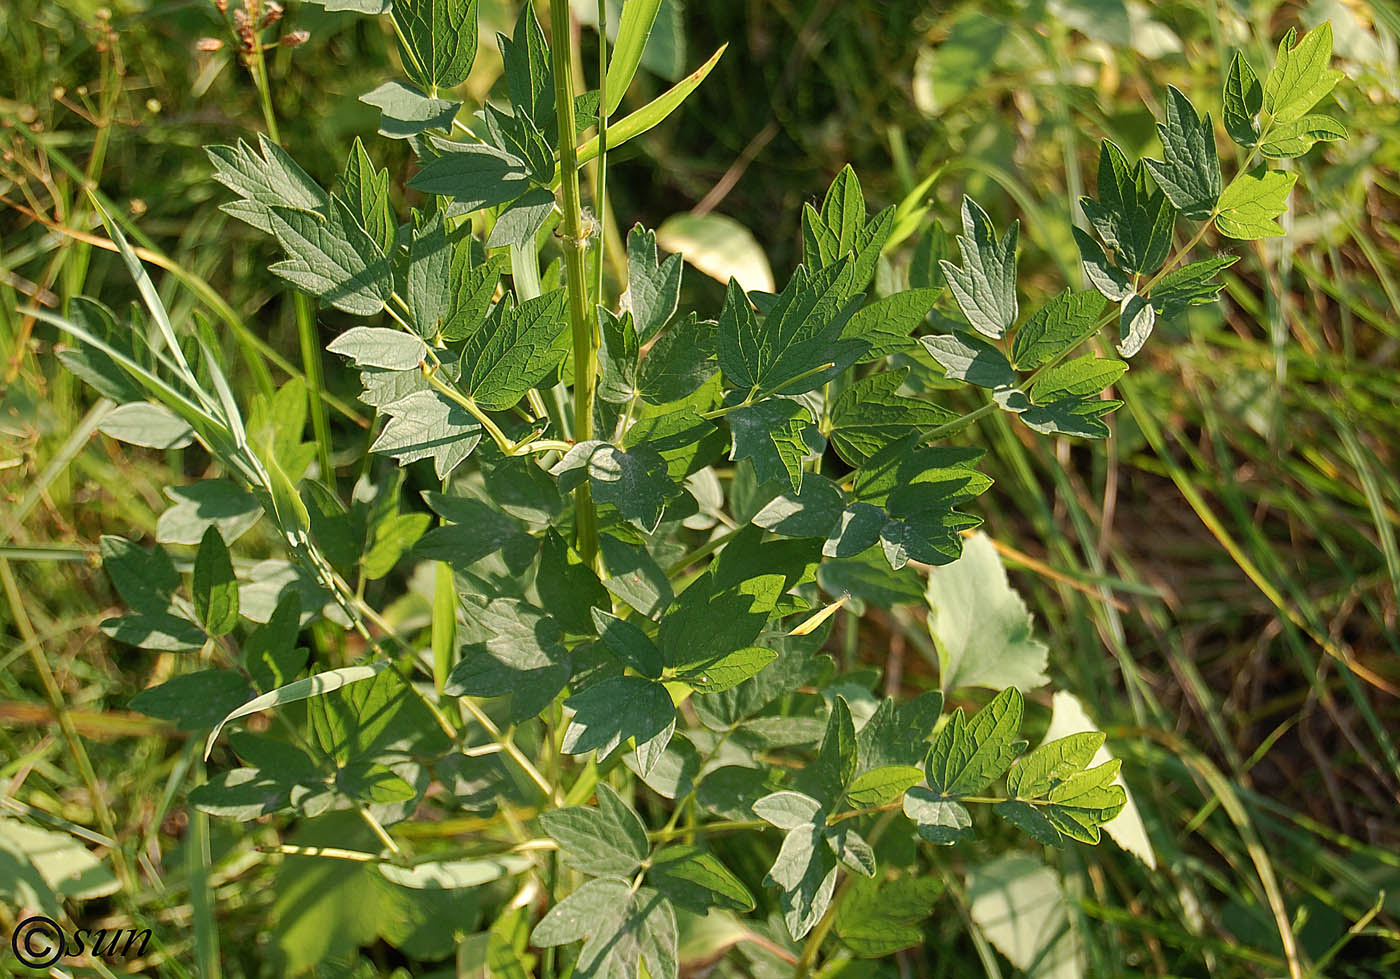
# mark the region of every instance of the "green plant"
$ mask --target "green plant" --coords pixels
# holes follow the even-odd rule
[[[638,227],[627,238],[625,298],[610,302],[597,224],[583,213],[580,167],[595,162],[594,211],[605,216],[606,153],[665,118],[703,78],[713,60],[658,101],[613,122],[659,5],[632,0],[596,92],[576,94],[570,45],[550,47],[530,8],[501,45],[512,113],[487,104],[468,126],[444,93],[463,81],[474,57],[475,2],[399,2],[391,15],[411,84],[390,82],[365,97],[383,111],[382,133],[410,140],[422,166],[407,185],[426,201],[400,226],[387,174],[357,140],[335,193],[326,193],[272,140],[210,149],[217,179],[239,196],[225,210],[278,239],[288,256],[272,270],[338,313],[395,324],[349,327],[327,347],[359,369],[364,401],[383,417],[360,473],[347,503],[327,444],[301,442],[309,401],[298,385],[255,401],[245,421],[206,323],[182,339],[137,259],[109,224],[147,305],[151,342],[96,303],[79,301],[68,318],[39,314],[77,339],[64,362],[118,404],[101,430],[137,445],[168,449],[199,443],[225,474],[182,490],[157,533],[168,544],[197,545],[188,586],[164,551],[107,538],[103,563],[132,611],[103,625],[109,636],[153,650],[201,652],[213,666],[142,693],[133,706],[208,733],[207,756],[226,724],[271,708],[279,729],[228,737],[242,764],[190,792],[199,810],[237,819],[350,810],[378,839],[377,850],[280,842],[279,851],[371,864],[393,885],[428,892],[520,880],[517,901],[501,893],[486,948],[495,969],[526,968],[526,944],[545,950],[546,974],[568,971],[556,948],[582,942],[574,974],[676,974],[676,910],[750,912],[760,900],[718,853],[726,833],[782,831],[763,861],[788,933],[765,938],[802,975],[816,967],[833,931],[847,954],[879,956],[911,944],[938,891],[916,873],[880,875],[916,837],[940,846],[970,840],[979,804],[1041,843],[1094,842],[1127,803],[1101,732],[1078,730],[1026,752],[1021,689],[1045,683],[1045,655],[984,537],[963,538],[980,521],[958,509],[988,488],[977,449],[947,444],[976,419],[1002,409],[1040,433],[1097,439],[1118,402],[1101,397],[1128,364],[1096,353],[1069,358],[1116,320],[1120,356],[1136,355],[1159,317],[1214,300],[1230,256],[1188,261],[1209,230],[1244,240],[1276,235],[1294,175],[1250,166],[1345,134],[1337,122],[1308,113],[1334,84],[1328,27],[1286,39],[1264,84],[1237,58],[1226,89],[1225,128],[1248,156],[1225,186],[1212,127],[1177,89],[1168,90],[1163,159],[1131,163],[1112,142],[1102,145],[1097,199],[1082,202],[1094,236],[1075,234],[1092,291],[1061,293],[1019,317],[1015,223],[1001,236],[978,203],[964,199],[958,265],[919,193],[870,217],[855,173],[843,169],[821,205],[803,212],[803,261],[780,294],[747,293],[731,280],[716,321],[679,311],[683,262]],[[875,676],[843,673],[822,652],[844,607],[904,605],[928,596],[942,688],[902,705],[871,695]],[[366,663],[308,671],[302,628],[324,617],[376,649]],[[486,814],[476,833],[426,847],[394,826],[454,808]],[[238,569],[227,548],[266,515],[290,557]],[[985,406],[958,416],[927,395],[966,384],[991,392]],[[944,697],[974,686],[1000,691],[974,715],[944,711]],[[396,602],[385,583],[408,557],[428,562]],[[431,458],[434,482],[420,511],[404,489]],[[907,284],[882,256],[914,238]],[[567,5],[553,4],[551,36],[568,37]],[[536,886],[549,897],[542,919],[526,914]],[[939,568],[922,588],[909,563]],[[1174,249],[1178,217],[1194,231]],[[942,332],[913,336],[932,316]]]

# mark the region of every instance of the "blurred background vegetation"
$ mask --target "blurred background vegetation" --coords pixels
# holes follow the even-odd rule
[[[1072,917],[1092,976],[1278,975],[1287,972],[1280,918],[1319,976],[1400,975],[1400,546],[1400,62],[1400,12],[1392,2],[1223,0],[1207,5],[1090,0],[982,4],[838,0],[669,0],[633,98],[638,105],[728,41],[720,66],[676,117],[614,156],[609,182],[617,225],[658,225],[685,213],[726,215],[748,230],[781,283],[800,256],[800,206],[818,199],[842,163],[854,164],[874,208],[899,201],[929,176],[930,220],[953,228],[962,193],[975,194],[999,224],[1022,218],[1022,292],[1046,294],[1081,282],[1071,232],[1077,196],[1091,191],[1099,138],[1110,136],[1134,156],[1158,152],[1151,120],[1171,82],[1219,119],[1220,83],[1233,50],[1266,67],[1283,32],[1330,19],[1345,80],[1333,95],[1353,137],[1304,156],[1287,239],[1242,245],[1221,302],[1163,325],[1121,386],[1113,440],[1089,445],[1033,437],[995,413],[967,436],[991,448],[986,468],[997,480],[980,507],[1050,645],[1053,686],[1074,690],[1110,734],[1160,859],[1156,872],[1111,845],[1047,852],[1073,898]],[[94,394],[56,363],[57,335],[22,312],[89,293],[117,307],[135,296],[82,189],[87,184],[144,248],[178,324],[200,313],[217,324],[245,391],[301,373],[294,305],[267,268],[271,243],[223,214],[202,145],[232,142],[264,128],[256,91],[225,40],[227,30],[212,0],[46,0],[0,4],[0,820],[17,816],[98,842],[116,836],[141,857],[133,905],[99,897],[89,914],[138,912],[156,931],[148,974],[191,975],[199,875],[209,873],[229,973],[268,974],[322,958],[321,974],[386,974],[394,965],[449,956],[451,934],[475,929],[475,906],[397,909],[326,872],[256,853],[235,828],[214,824],[211,863],[193,858],[182,798],[196,753],[183,734],[125,709],[133,694],[172,671],[170,659],[114,645],[96,629],[118,602],[92,557],[100,533],[151,537],[169,487],[200,477],[206,458],[136,450],[94,433]],[[405,144],[374,137],[378,113],[356,97],[399,73],[387,21],[292,2],[279,27],[310,39],[269,51],[271,93],[284,144],[321,183],[331,183],[357,134],[400,183],[412,164]],[[1012,970],[974,937],[951,896],[925,924],[926,944],[883,966],[891,976],[971,976]],[[898,620],[868,619],[855,654],[908,694],[933,684],[933,666]],[[353,375],[327,359],[325,387],[347,410],[331,414],[337,445],[361,451]],[[488,44],[466,88],[476,100],[490,93],[501,64]],[[514,19],[514,3],[482,0],[483,40]],[[717,311],[721,286],[691,272],[691,301]],[[982,844],[939,856],[951,876]],[[905,246],[881,273],[897,281],[910,257]],[[269,943],[300,958],[264,956]]]

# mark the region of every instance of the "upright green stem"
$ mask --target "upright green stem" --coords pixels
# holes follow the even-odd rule
[[[585,306],[588,288],[584,257],[584,238],[580,199],[579,168],[575,143],[576,123],[575,119],[571,48],[569,43],[570,13],[567,0],[554,0],[550,4],[553,67],[557,121],[559,132],[558,149],[563,205],[562,242],[567,276],[574,359],[574,441],[584,441],[593,438],[593,413],[596,372],[597,336]],[[576,505],[577,549],[584,562],[592,566],[598,553],[596,515],[588,483],[584,481],[575,492]]]
[[[607,6],[606,0],[597,0],[597,11],[599,46],[598,74],[599,80],[598,131],[599,153],[596,165],[596,188],[594,196],[594,205],[600,228],[606,222],[607,202],[608,100],[607,81],[608,61]],[[599,233],[595,285],[595,303],[603,304],[603,276],[606,235]]]

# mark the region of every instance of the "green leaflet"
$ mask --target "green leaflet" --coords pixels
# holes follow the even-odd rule
[[[301,598],[295,590],[289,590],[278,602],[265,623],[252,630],[246,637],[242,645],[242,661],[258,689],[265,693],[290,683],[305,667],[308,657],[308,649],[297,647],[301,616]]]
[[[889,881],[856,878],[845,895],[837,913],[834,930],[844,945],[861,958],[882,958],[904,949],[920,945],[924,938],[919,923],[930,915],[945,886],[937,879],[906,874]]]
[[[683,269],[683,257],[676,253],[659,262],[655,232],[645,229],[639,223],[628,233],[627,244],[628,288],[627,302],[639,341],[645,343],[665,327],[677,310]]]
[[[780,392],[789,397],[815,389],[855,362],[864,349],[863,341],[843,337],[844,328],[857,307],[859,297],[852,298],[852,266],[846,260],[810,274],[801,265],[761,321],[757,320],[747,297],[736,281],[731,279],[719,323],[718,361],[726,379],[741,392],[759,394]]]
[[[953,380],[960,380],[993,390],[1013,386],[1016,382],[1016,376],[1005,356],[999,349],[970,333],[925,336],[920,338],[920,343],[932,358],[944,368],[945,376]]]
[[[484,324],[467,338],[461,358],[464,386],[480,408],[490,411],[508,410],[518,403],[528,390],[545,379],[564,360],[565,352],[557,342],[565,327],[566,291],[557,289],[514,307],[507,298],[496,304]]]
[[[1233,140],[1242,147],[1251,148],[1258,142],[1259,131],[1256,119],[1263,106],[1263,94],[1262,87],[1249,64],[1237,51],[1230,65],[1225,81],[1222,114],[1227,131]]]
[[[396,249],[398,228],[389,199],[389,177],[387,169],[376,170],[368,156],[361,141],[357,137],[341,177],[341,186],[336,196],[345,203],[359,225],[380,248],[385,255],[393,255]]]
[[[1120,312],[1120,340],[1115,349],[1122,357],[1131,357],[1140,351],[1149,337],[1155,324],[1156,306],[1138,295],[1132,295],[1123,302]]]
[[[826,842],[824,814],[816,801],[795,793],[776,793],[754,804],[754,812],[787,831],[777,855],[764,881],[781,889],[779,901],[787,928],[794,941],[799,941],[809,933],[830,905],[838,874],[837,860]],[[804,804],[812,807],[806,820],[800,819]],[[791,806],[774,797],[796,797]]]
[[[511,710],[513,718],[535,717],[564,688],[572,672],[572,662],[559,624],[542,610],[521,599],[512,598],[487,601],[469,593],[461,595],[464,620],[459,631],[459,661],[451,672],[443,691],[451,696],[512,697]]]
[[[438,88],[452,88],[466,80],[475,59],[478,35],[477,24],[477,0],[394,0],[392,16],[398,28],[399,46],[403,67],[413,80],[435,94]]]
[[[684,591],[662,620],[657,640],[666,665],[681,673],[700,673],[730,654],[752,647],[789,583],[781,575],[760,573],[749,580],[729,585],[712,573],[703,576]]]
[[[380,246],[363,230],[340,199],[331,198],[325,214],[274,205],[267,210],[271,230],[288,254],[288,259],[271,266],[270,270],[316,298],[352,315],[371,316],[383,309],[393,291],[393,279],[391,267]]]
[[[1189,219],[1201,221],[1211,217],[1213,207],[1221,192],[1222,181],[1213,128],[1209,114],[1202,119],[1186,96],[1174,86],[1169,86],[1166,107],[1166,122],[1157,126],[1164,149],[1165,161],[1146,160],[1145,165],[1174,207]]]
[[[597,502],[615,506],[622,517],[647,534],[653,532],[659,523],[668,500],[678,494],[679,489],[671,479],[666,462],[656,450],[644,445],[625,450],[596,439],[575,444],[551,470],[551,474],[558,477],[561,491],[568,492],[587,479]]]
[[[845,800],[854,808],[865,808],[882,806],[902,797],[907,790],[920,782],[923,777],[922,769],[912,766],[896,765],[874,769],[855,778],[846,791]]]
[[[498,216],[485,244],[486,248],[491,249],[513,246],[518,247],[533,247],[537,235],[550,218],[555,208],[555,199],[553,193],[541,188],[532,188],[508,205]]]
[[[1221,255],[1212,258],[1188,264],[1173,270],[1161,278],[1153,288],[1150,295],[1152,303],[1159,313],[1169,314],[1187,306],[1206,304],[1215,301],[1223,285],[1216,276],[1219,272],[1235,264],[1239,260],[1237,255]]]
[[[599,610],[611,607],[609,596],[593,569],[582,563],[574,549],[568,546],[560,535],[551,528],[541,543],[539,564],[535,582],[541,601],[566,632],[581,635],[590,635],[596,627]],[[533,547],[533,539],[520,535],[520,545]]]
[[[728,418],[732,436],[731,460],[749,460],[760,483],[779,482],[800,491],[803,479],[802,463],[811,451],[806,435],[815,429],[807,407],[799,401],[782,398],[773,398],[729,412]]]
[[[858,764],[858,748],[853,720],[847,701],[837,695],[833,700],[822,742],[816,759],[802,771],[795,783],[798,788],[815,798],[825,800],[831,808],[854,779]]]
[[[357,367],[370,367],[394,371],[416,369],[426,356],[428,347],[418,337],[393,329],[373,327],[355,327],[340,335],[327,346],[328,351],[346,357]]]
[[[1103,400],[1091,397],[1064,397],[1044,406],[1038,406],[1028,409],[1020,416],[1023,423],[1034,430],[1043,434],[1058,434],[1073,437],[1100,439],[1109,437],[1110,432],[1100,418],[1122,407],[1123,402],[1116,400]]]
[[[916,288],[888,296],[858,310],[848,322],[843,332],[843,337],[862,341],[868,348],[858,359],[858,363],[871,362],[910,348],[912,344],[910,335],[926,318],[942,289]]]
[[[148,551],[133,542],[117,536],[103,535],[99,543],[102,565],[125,604],[138,612],[165,612],[170,606],[173,593],[181,584],[180,576],[163,548],[157,547]]]
[[[1096,357],[1090,354],[1069,361],[1047,370],[1038,377],[1028,393],[1032,404],[1043,405],[1068,397],[1083,397],[1097,394],[1117,380],[1128,368],[1127,364],[1121,361]]]
[[[427,530],[431,523],[431,515],[419,512],[390,514],[374,526],[370,543],[361,560],[361,566],[366,580],[377,580],[388,574],[411,549]]]
[[[643,745],[652,743],[651,754],[654,760],[663,751],[674,730],[676,719],[675,708],[664,686],[642,677],[622,676],[602,680],[567,699],[564,705],[575,712],[565,731],[561,747],[565,753],[582,755],[595,750],[600,762],[625,742],[634,740],[640,754]]]
[[[655,405],[669,404],[686,398],[698,389],[718,371],[715,354],[717,324],[712,321],[701,321],[693,312],[674,321],[654,342],[640,365],[637,382],[645,402]]]
[[[195,608],[199,621],[210,636],[216,638],[226,635],[234,629],[239,619],[239,596],[232,563],[223,539],[216,528],[210,526],[205,532],[196,556],[192,588]]]
[[[1114,250],[1116,262],[1126,271],[1149,275],[1158,270],[1170,252],[1172,231],[1176,213],[1162,191],[1151,186],[1143,163],[1129,164],[1121,149],[1110,140],[1102,140],[1098,173],[1098,199],[1081,198],[1081,208],[1103,242]]]
[[[958,802],[945,799],[939,792],[917,786],[908,790],[903,799],[902,808],[904,813],[915,825],[916,831],[921,838],[936,845],[952,845],[972,838],[971,817],[965,806]]]
[[[1105,307],[1105,299],[1100,293],[1088,291],[1076,292],[1066,289],[1039,309],[1017,329],[1013,339],[1012,360],[1017,370],[1034,370],[1056,359],[1089,337],[1097,330],[1099,317]]]
[[[926,692],[898,706],[892,698],[884,698],[859,733],[859,770],[862,775],[876,771],[896,772],[909,767],[922,765],[928,753],[929,741],[937,724],[944,701],[941,692],[935,690]]]
[[[929,430],[951,421],[956,417],[952,412],[928,402],[897,395],[909,372],[907,368],[875,373],[859,380],[844,390],[831,410],[831,441],[842,458],[858,468],[887,446],[914,432]]]
[[[1023,696],[1015,687],[1010,687],[1000,693],[967,722],[960,707],[955,711],[937,738],[927,760],[926,771],[929,786],[939,799],[954,801],[961,797],[975,794],[1004,773],[1024,748],[1026,743],[1017,739],[1023,712]]]
[[[1348,131],[1344,125],[1331,117],[1319,114],[1307,114],[1295,120],[1272,127],[1269,134],[1260,147],[1261,154],[1270,158],[1292,158],[1304,155],[1319,141],[1328,141],[1348,138]]]
[[[254,525],[263,513],[255,497],[230,481],[222,479],[209,479],[183,486],[167,486],[163,492],[174,503],[160,514],[156,527],[156,540],[164,544],[199,544],[207,527],[216,527],[226,543],[231,544]]]
[[[163,450],[181,448],[191,444],[194,439],[194,430],[186,421],[161,404],[144,401],[138,401],[122,405],[106,414],[99,423],[98,430],[111,437],[129,444]]]
[[[442,731],[432,722],[432,717],[395,670],[380,670],[365,682],[346,684],[317,692],[308,705],[308,719],[313,741],[326,756],[341,766],[357,761],[370,762],[395,758],[395,753],[417,747],[425,751],[444,748]],[[373,782],[383,779],[376,775]]]
[[[624,312],[620,318],[600,305],[597,309],[598,333],[601,342],[598,351],[600,374],[597,389],[598,398],[613,404],[629,404],[638,393],[638,363],[639,341],[630,312]]]
[[[636,670],[645,677],[657,679],[662,675],[663,663],[660,651],[642,629],[631,623],[595,607],[591,614],[596,628],[604,645],[626,665]]]
[[[1121,301],[1134,293],[1127,275],[1109,260],[1102,246],[1089,235],[1076,226],[1072,230],[1081,258],[1081,266],[1088,282],[1108,300]]]
[[[661,894],[677,906],[702,914],[717,909],[744,912],[753,910],[756,902],[746,886],[713,854],[697,845],[677,844],[658,850],[653,856],[647,875],[648,882]]]
[[[1034,799],[1044,796],[1055,786],[1084,770],[1106,739],[1101,732],[1083,732],[1043,744],[1025,755],[1007,775],[1007,792],[1015,798]]]
[[[1014,325],[1018,310],[1016,291],[1016,250],[1020,221],[1013,222],[1006,234],[998,242],[990,219],[984,210],[969,197],[964,197],[962,208],[963,235],[957,236],[965,265],[958,267],[945,260],[939,263],[961,310],[976,330],[993,339],[999,339]]]
[[[468,338],[480,328],[492,306],[492,301],[505,260],[498,256],[486,258],[477,255],[481,247],[469,236],[462,236],[453,245],[447,282],[450,298],[449,312],[441,327],[441,338],[446,341],[459,341]]]
[[[808,204],[803,210],[803,265],[814,272],[849,258],[852,272],[851,291],[865,288],[873,277],[878,259],[893,231],[896,216],[894,208],[886,208],[867,222],[865,204],[859,181],[851,167],[847,164],[837,175],[825,196],[820,213]]]
[[[497,34],[498,47],[501,52],[512,105],[527,118],[549,145],[553,143],[556,133],[553,74],[548,46],[543,31],[532,6],[522,7],[511,38]]]
[[[824,247],[819,250],[816,263],[809,260],[811,265],[827,264],[850,252],[855,245],[857,236],[864,227],[866,218],[866,207],[859,181],[852,167],[848,163],[838,174],[825,195],[817,226],[822,237],[818,240]]]
[[[428,96],[411,86],[391,80],[360,96],[360,101],[380,109],[379,134],[394,139],[405,139],[431,129],[449,133],[462,103]]]
[[[449,282],[454,255],[440,211],[425,217],[415,210],[409,246],[409,260],[407,272],[407,300],[414,329],[419,336],[430,342],[436,340],[453,311],[453,292],[444,285]]]
[[[643,406],[639,412],[640,416],[623,437],[623,448],[630,452],[636,450],[648,455],[654,452],[664,461],[669,479],[677,486],[722,454],[726,440],[722,431],[706,420],[693,407],[680,407],[673,410]],[[678,490],[668,492],[678,495]]]
[[[825,841],[841,865],[848,871],[871,879],[875,877],[878,869],[873,847],[851,827],[849,823],[843,823],[827,831]]]
[[[1283,228],[1275,219],[1287,210],[1287,199],[1298,177],[1296,172],[1272,171],[1261,168],[1253,172],[1238,174],[1225,189],[1218,202],[1215,223],[1218,230],[1229,237],[1248,240],[1284,235]]]
[[[682,681],[699,693],[714,693],[728,690],[749,679],[765,668],[777,658],[777,653],[765,647],[747,647],[689,664],[683,669],[676,672],[675,679]]]
[[[335,786],[346,795],[368,805],[381,806],[412,800],[417,794],[417,790],[388,766],[375,762],[352,762],[336,770]]]
[[[181,730],[200,731],[213,727],[230,711],[246,701],[250,693],[247,683],[237,671],[223,669],[211,669],[178,675],[157,686],[145,689],[130,700],[129,707],[146,715],[172,721]]]
[[[214,166],[214,179],[239,195],[241,200],[235,203],[222,205],[221,209],[269,235],[274,233],[269,208],[276,206],[324,213],[328,203],[328,195],[281,147],[259,134],[257,151],[241,139],[236,146],[211,146],[204,149]]]
[[[804,478],[801,490],[797,493],[785,492],[773,498],[751,519],[754,524],[784,536],[826,538],[834,529],[843,512],[843,496],[838,486],[826,477],[810,474]]]
[[[501,878],[525,872],[532,866],[532,862],[526,855],[506,854],[502,856],[479,860],[433,861],[403,867],[386,863],[377,864],[377,869],[384,878],[401,887],[424,891],[450,890],[474,888]]]
[[[573,806],[549,810],[541,814],[540,821],[545,832],[559,844],[566,863],[582,872],[593,875],[628,875],[635,872],[650,851],[645,827],[640,818],[609,785],[601,782],[596,789],[598,806]]]
[[[584,940],[574,973],[580,979],[605,979],[609,977],[638,975],[642,964],[653,979],[676,979],[678,973],[676,919],[671,903],[649,887],[633,890],[627,881],[616,876],[589,880],[551,909],[530,934],[530,944],[545,948]]]
[[[1330,68],[1333,42],[1331,22],[1324,22],[1298,39],[1296,29],[1290,29],[1279,45],[1276,62],[1263,84],[1263,109],[1272,116],[1272,125],[1286,124],[1300,119],[1334,88],[1343,76],[1341,71]]]
[[[409,186],[424,193],[453,198],[457,207],[468,212],[509,202],[523,195],[530,187],[526,166],[522,160],[498,148],[484,144],[460,142],[433,136],[429,143],[436,152],[409,181]]]
[[[381,407],[381,411],[390,419],[369,449],[373,452],[391,455],[404,464],[432,457],[438,477],[444,479],[468,457],[481,440],[482,430],[479,422],[461,406],[434,391],[415,392]]]
[[[941,687],[945,693],[970,685],[1000,690],[1013,685],[1027,691],[1046,684],[1047,647],[1033,637],[1032,620],[1023,600],[1012,588],[991,539],[980,532],[965,540],[962,557],[947,566],[931,569],[925,597],[929,608],[928,626],[938,651]]]
[[[252,699],[226,714],[212,729],[206,741],[204,756],[207,759],[223,727],[232,721],[266,709],[327,694],[344,686],[372,678],[390,668],[391,663],[386,660],[371,665],[348,667],[324,672],[292,682]]]
[[[649,618],[655,618],[670,605],[674,597],[670,581],[652,556],[643,549],[631,546],[611,534],[600,534],[599,544],[606,569],[603,585],[610,592]]]

